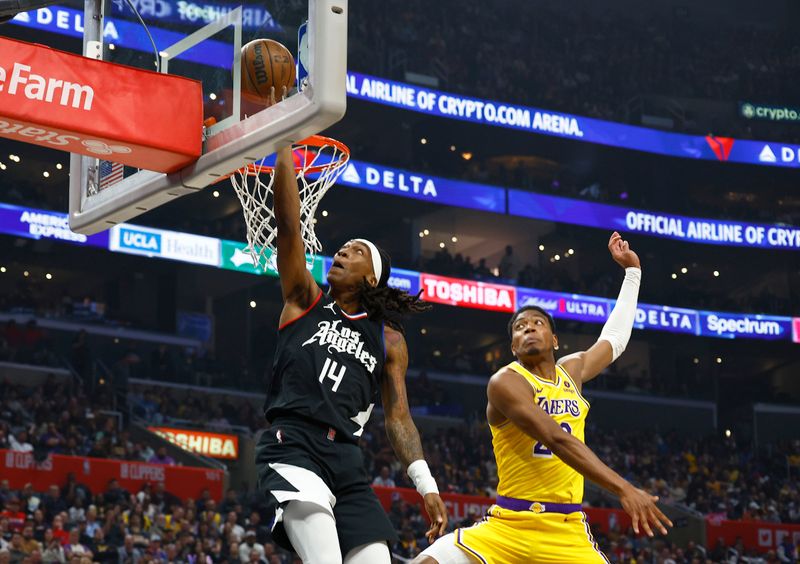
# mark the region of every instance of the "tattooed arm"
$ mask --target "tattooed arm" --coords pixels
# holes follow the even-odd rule
[[[424,499],[426,509],[431,520],[431,526],[427,534],[430,541],[444,533],[447,525],[447,516],[446,509],[425,462],[419,434],[410,414],[406,392],[405,379],[408,363],[408,352],[404,336],[399,332],[386,326],[385,333],[386,360],[382,383],[382,395],[387,435],[396,455],[408,472]]]

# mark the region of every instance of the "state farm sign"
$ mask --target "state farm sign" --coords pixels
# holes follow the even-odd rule
[[[421,280],[424,293],[423,297],[426,301],[456,306],[504,312],[513,312],[516,304],[516,288],[510,286],[472,281],[468,280],[451,278],[422,273]]]
[[[193,430],[158,427],[148,427],[148,430],[184,449],[194,453],[215,458],[234,459],[238,458],[238,437],[234,435],[204,432]]]

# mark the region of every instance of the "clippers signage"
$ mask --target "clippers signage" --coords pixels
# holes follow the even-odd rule
[[[86,245],[104,248],[108,248],[109,235],[107,231],[89,236],[72,232],[69,228],[67,214],[0,204],[0,232],[21,237],[33,239],[49,239],[67,242],[79,245]]]
[[[93,157],[102,157],[134,167],[163,172],[174,172],[196,160],[202,153],[198,124],[202,122],[202,90],[199,82],[179,77],[150,72],[91,59],[45,47],[0,37],[0,136],[15,140]]]
[[[715,220],[657,213],[609,205],[544,195],[513,189],[508,189],[508,206],[510,214],[542,220],[561,222],[605,229],[612,229],[689,242],[720,245],[790,250],[800,250],[800,229],[794,227]]]
[[[704,336],[723,337],[732,339],[737,337],[756,338],[766,340],[790,340],[792,333],[792,319],[790,318],[761,315],[751,315],[700,311],[700,335]]]
[[[469,519],[479,518],[485,515],[487,511],[495,502],[494,498],[462,494],[442,493],[442,498],[452,522],[459,522]],[[631,518],[622,509],[611,509],[586,507],[582,509],[591,524],[598,527],[602,532],[607,533],[614,530],[625,529],[631,525]],[[372,487],[385,511],[390,512],[394,501],[400,499],[413,506],[419,506],[422,500],[416,490],[408,488],[393,488],[377,486]],[[427,517],[426,513],[421,513]]]
[[[178,446],[190,452],[205,456],[226,459],[238,459],[238,437],[234,435],[204,432],[192,430],[158,427],[148,427],[148,430]]]
[[[447,205],[501,213],[505,213],[505,189],[497,187],[452,180],[351,160],[340,177],[338,183],[358,188]]]
[[[424,301],[462,307],[505,312],[513,312],[516,304],[516,287],[439,276],[430,274],[421,273],[421,282]]]
[[[794,546],[800,545],[800,525],[754,521],[731,521],[706,518],[706,526],[707,546],[713,546],[722,538],[727,546],[733,546],[740,541],[746,549],[755,550],[761,553],[777,550],[786,539]],[[796,560],[792,559],[785,562],[793,562]]]
[[[10,489],[21,490],[26,483],[31,483],[35,491],[44,491],[53,484],[64,484],[70,474],[74,474],[78,482],[86,484],[94,494],[105,492],[110,480],[118,480],[120,487],[132,493],[140,491],[145,484],[154,482],[163,483],[166,491],[182,499],[190,497],[196,499],[202,495],[203,490],[208,489],[212,498],[218,501],[222,498],[225,473],[217,469],[164,465],[52,454],[43,461],[36,461],[32,453],[7,450],[0,450],[0,476],[9,480]]]
[[[347,73],[347,92],[350,97],[435,116],[571,139],[668,156],[715,161],[793,167],[800,167],[800,145],[780,145],[786,153],[775,159],[760,158],[765,146],[763,142],[712,136],[701,136],[673,133],[529,107],[457,95],[357,73]],[[787,158],[791,152],[793,159]]]
[[[517,308],[528,306],[537,306],[547,311],[555,318],[560,318],[591,322],[603,322],[607,319],[609,312],[609,300],[601,298],[572,294],[568,294],[523,288],[517,288]]]

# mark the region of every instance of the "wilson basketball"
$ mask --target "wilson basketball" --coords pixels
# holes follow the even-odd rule
[[[250,101],[268,106],[270,97],[270,90],[274,85],[276,99],[280,99],[281,93],[284,86],[289,90],[295,86],[295,62],[290,52],[282,43],[269,39],[258,39],[248,43],[242,47],[241,66],[241,93],[243,97]]]

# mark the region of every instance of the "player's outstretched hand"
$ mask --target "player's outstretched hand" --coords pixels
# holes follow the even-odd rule
[[[611,236],[608,244],[608,248],[611,253],[612,257],[618,264],[624,268],[632,267],[641,268],[639,257],[635,252],[631,250],[627,241],[623,240],[622,236],[616,231]]]
[[[653,528],[666,535],[667,531],[666,527],[672,527],[673,523],[657,508],[656,503],[659,499],[657,496],[653,496],[641,489],[629,485],[626,489],[620,496],[620,501],[624,509],[632,519],[632,525],[635,533],[639,535],[639,530],[640,526],[649,537],[654,537]]]
[[[424,496],[424,500],[426,511],[431,521],[431,525],[426,534],[427,539],[431,544],[437,538],[443,535],[446,530],[448,522],[447,510],[444,503],[439,494],[433,493],[429,493]]]

